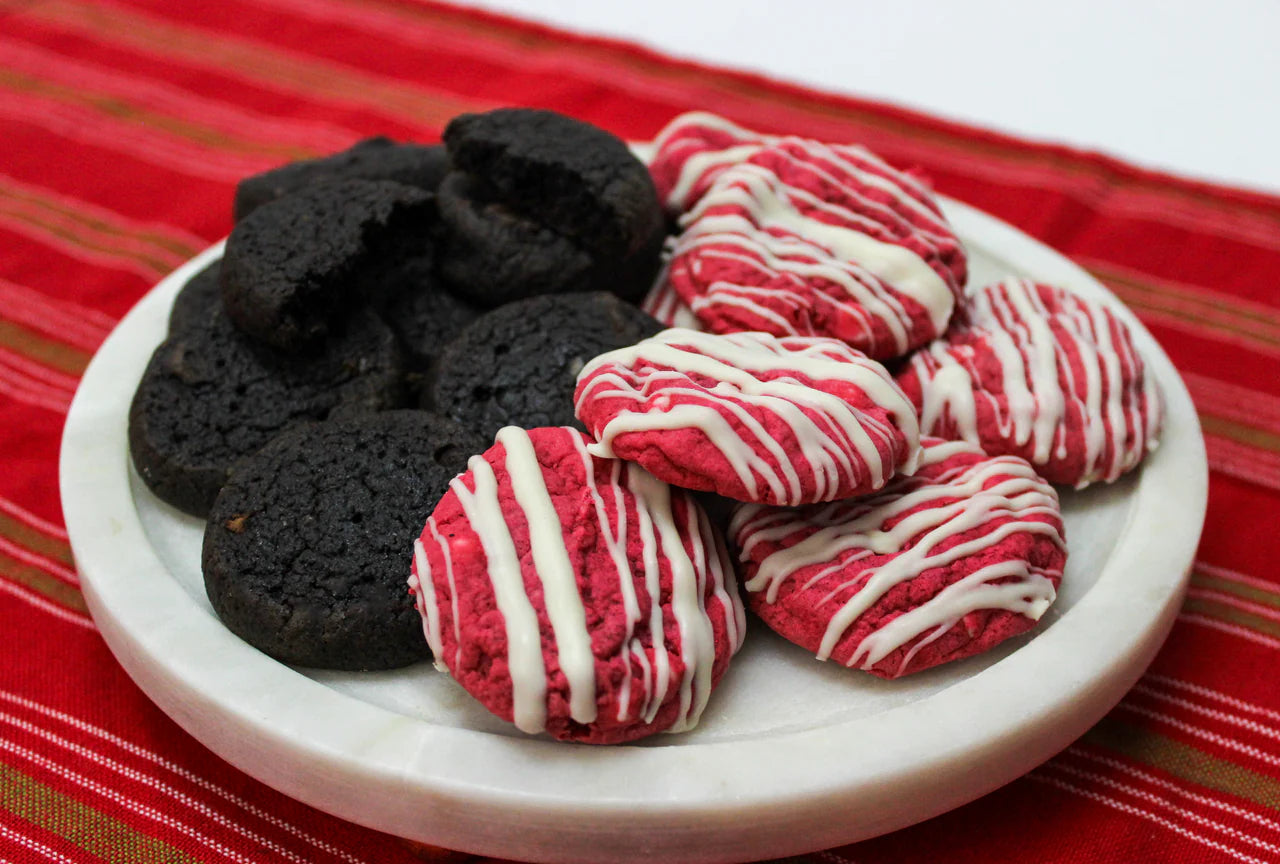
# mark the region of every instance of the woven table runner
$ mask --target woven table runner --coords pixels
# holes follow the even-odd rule
[[[1162,861],[1280,861],[1280,531],[1280,199],[1148,172],[1099,155],[1021,141],[891,107],[672,60],[625,44],[583,38],[504,18],[404,0],[224,0],[215,4],[164,0],[31,0],[0,5],[0,641],[0,862],[388,862],[485,860],[410,843],[329,816],[271,790],[228,765],[177,727],[136,688],[108,651],[88,614],[60,513],[57,480],[58,438],[85,364],[116,322],[162,276],[228,231],[236,179],[288,160],[334,151],[370,134],[433,141],[453,114],[511,104],[552,108],[589,120],[631,140],[646,140],[679,111],[708,107],[748,127],[866,144],[895,165],[923,167],[939,190],[1010,222],[1085,266],[1138,314],[1181,370],[1203,423],[1211,470],[1209,512],[1187,600],[1153,668],[1106,718],[1060,755],[1013,783],[947,815],[875,840],[793,859],[814,862]]]

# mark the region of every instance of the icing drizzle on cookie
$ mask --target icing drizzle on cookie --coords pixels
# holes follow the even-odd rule
[[[919,443],[915,411],[883,366],[836,340],[816,338],[777,338],[761,333],[718,335],[671,328],[633,346],[609,352],[590,361],[580,373],[575,401],[580,418],[590,401],[617,399],[635,406],[618,410],[602,425],[593,422],[598,441],[589,449],[600,456],[613,456],[612,444],[619,435],[656,430],[696,429],[718,450],[752,499],[791,505],[830,499],[854,489],[878,490],[897,471],[912,471]],[[846,400],[835,385],[851,385],[886,412],[890,422],[883,422]],[[799,449],[798,454],[788,452],[766,427],[769,416],[786,424]]]
[[[977,291],[966,303],[966,324],[914,355],[911,364],[922,390],[921,427],[926,435],[953,427],[959,436],[992,449],[998,442],[982,440],[978,422],[980,404],[996,418],[999,437],[1028,454],[1032,463],[1042,466],[1061,459],[1077,446],[1083,455],[1083,465],[1073,482],[1080,487],[1099,480],[1111,482],[1140,461],[1146,451],[1156,447],[1162,411],[1153,376],[1147,373],[1126,329],[1105,307],[1067,291],[1022,280],[1009,280]],[[983,341],[1000,368],[1000,397],[981,385],[976,360],[981,355],[967,344]]]
[[[679,712],[670,732],[695,726],[709,696],[716,651],[707,600],[717,598],[732,652],[740,648],[745,618],[725,551],[700,508],[686,493],[670,488],[636,466],[592,456],[582,433],[563,427],[539,432],[570,435],[583,469],[597,529],[617,575],[626,628],[618,650],[630,674],[622,677],[617,720],[631,720],[631,704],[640,704],[635,719],[648,724],[668,701],[676,676],[664,635],[669,624],[663,609],[664,587],[669,594],[668,610],[679,638]],[[504,456],[493,465],[482,456],[473,456],[467,466],[474,489],[460,475],[450,486],[485,554],[488,576],[506,631],[515,725],[523,731],[535,734],[546,727],[547,672],[544,645],[567,680],[570,717],[579,724],[595,722],[597,714],[596,661],[575,565],[564,542],[574,526],[562,524],[547,484],[545,471],[528,431],[508,426],[496,435]],[[432,651],[443,651],[434,579],[444,581],[456,597],[452,557],[432,515],[422,536],[439,547],[446,573],[432,573],[431,558],[421,540],[416,546],[412,580]],[[525,523],[529,532],[529,553],[522,559],[516,552],[512,521]],[[535,584],[551,633],[542,632],[530,588]],[[639,569],[633,567],[628,545],[634,538],[640,541]],[[501,488],[509,488],[515,511],[503,512]],[[633,677],[643,691],[632,698]],[[457,640],[457,603],[451,608]],[[677,524],[677,512],[685,513],[685,523]],[[648,619],[642,620],[642,605],[649,607]]]
[[[719,170],[746,159],[777,137],[761,135],[741,127],[718,115],[700,111],[686,113],[674,118],[654,139],[655,154],[652,167],[664,205],[669,212],[677,215],[684,212],[696,201]]]
[[[856,621],[894,588],[968,556],[980,556],[1017,533],[1041,536],[1065,551],[1057,493],[1021,458],[1006,456],[964,462],[942,472],[924,470],[960,454],[981,454],[972,444],[934,440],[925,445],[920,472],[869,498],[795,510],[742,504],[735,512],[730,529],[740,548],[743,562],[756,561],[756,570],[744,587],[773,604],[787,580],[803,580],[794,591],[822,591],[817,608],[835,603],[817,651],[818,659],[829,659]],[[895,617],[888,618],[853,647],[844,663],[868,670],[896,650],[918,639],[902,660],[899,675],[923,647],[941,637],[972,611],[1000,609],[1038,621],[1055,597],[1061,570],[1040,568],[1022,559],[1006,559],[984,566]],[[752,555],[762,543],[772,551]]]
[[[718,329],[760,329],[780,335],[821,335],[841,338],[875,356],[899,356],[945,330],[964,279],[964,260],[953,233],[920,184],[856,145],[830,145],[798,138],[781,138],[746,155],[750,161],[718,166],[715,180],[682,219],[672,265],[673,281],[698,316]],[[702,164],[692,157],[683,166],[690,171]],[[731,279],[721,278],[722,271],[740,274]],[[733,323],[714,324],[722,316]]]

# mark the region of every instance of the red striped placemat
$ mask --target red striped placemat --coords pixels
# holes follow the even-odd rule
[[[472,860],[470,856],[417,847],[319,813],[234,771],[167,720],[131,683],[107,651],[86,611],[59,512],[56,470],[60,428],[80,373],[116,320],[164,273],[228,230],[234,180],[287,159],[333,150],[371,133],[431,140],[452,114],[504,104],[530,104],[571,112],[635,140],[649,137],[676,112],[710,106],[749,127],[867,143],[895,164],[923,166],[942,191],[1006,219],[1083,264],[1136,311],[1180,367],[1201,415],[1212,469],[1209,513],[1189,598],[1156,665],[1113,712],[1067,751],[1011,785],[952,813],[886,837],[801,858],[807,861],[1271,861],[1280,859],[1280,584],[1276,523],[1280,505],[1280,293],[1280,199],[1169,177],[1092,154],[1030,143],[874,103],[827,95],[493,16],[404,0],[229,0],[216,4],[135,0],[0,1],[0,404],[4,467],[0,480],[0,859],[12,861],[348,861]]]

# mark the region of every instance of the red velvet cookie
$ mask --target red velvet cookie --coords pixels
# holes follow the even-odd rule
[[[1057,494],[1025,461],[1013,456],[989,457],[969,443],[925,439],[919,468],[913,476],[896,478],[882,492],[866,498],[791,509],[742,504],[735,512],[729,529],[743,561],[749,605],[775,632],[818,655],[890,679],[978,653],[1031,628],[1054,600],[1067,558]]]
[[[666,279],[665,268],[640,305],[641,310],[668,327],[677,327],[695,330],[703,329],[696,316]]]
[[[730,165],[745,159],[776,138],[747,130],[722,117],[706,112],[688,112],[673,119],[654,139],[655,152],[649,167],[661,203],[671,216],[679,216],[695,204],[719,172]]]
[[[622,743],[661,731],[682,731],[695,725],[712,690],[741,643],[745,618],[723,541],[693,497],[624,462],[588,455],[589,439],[569,427],[526,430],[506,426],[488,451],[469,460],[468,471],[454,479],[417,541],[410,583],[433,654],[463,687],[495,714],[529,733],[545,731],[557,739],[597,743]]]
[[[781,138],[718,172],[695,206],[682,217],[667,278],[708,330],[721,333],[754,330],[781,336],[830,336],[879,359],[900,356],[944,333],[964,284],[968,268],[964,251],[926,186],[909,174],[896,171],[863,148],[852,145],[830,145],[798,138]]]
[[[1104,306],[1057,287],[1020,280],[1010,280],[979,290],[964,302],[955,327],[944,337],[916,353],[897,379],[919,410],[923,433],[974,442],[991,454],[1012,454],[1027,459],[1051,482],[1082,487],[1099,480],[1111,482],[1135,466],[1157,443],[1163,408],[1154,377],[1146,369],[1125,324]]]
[[[672,328],[635,345],[601,355],[588,363],[579,375],[575,399],[576,415],[599,441],[592,451],[637,462],[661,479],[684,488],[713,491],[731,499],[789,505],[826,501],[876,491],[898,470],[910,471],[918,452],[917,420],[911,406],[882,365],[837,340],[799,337],[779,338],[762,333],[710,334]]]

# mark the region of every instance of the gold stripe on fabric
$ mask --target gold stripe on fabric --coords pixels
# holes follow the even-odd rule
[[[1190,597],[1184,602],[1183,611],[1197,613],[1238,625],[1265,635],[1280,638],[1280,622],[1274,621],[1259,615],[1235,608],[1222,602],[1196,597]]]
[[[1231,298],[1222,296],[1220,292],[1198,295],[1188,290],[1148,283],[1128,275],[1119,275],[1091,261],[1088,267],[1091,273],[1102,281],[1127,303],[1139,305],[1212,328],[1216,328],[1273,345],[1280,345],[1280,309],[1273,315],[1266,310],[1229,305]],[[1171,297],[1179,302],[1170,304]]]
[[[187,241],[151,227],[127,224],[123,221],[109,221],[104,217],[92,215],[84,209],[76,207],[75,203],[60,200],[38,188],[19,183],[9,178],[0,177],[0,198],[52,213],[76,224],[107,235],[114,235],[146,243],[161,251],[170,253],[180,263],[200,250]]]
[[[1280,453],[1280,435],[1203,412],[1199,412],[1200,421],[1205,433],[1227,438],[1260,449]]]
[[[123,822],[32,778],[14,766],[0,763],[0,806],[17,816],[51,833],[61,837],[83,850],[111,864],[200,864],[198,859],[154,837],[149,836]]]
[[[24,74],[16,70],[0,68],[0,86],[22,93],[46,97],[67,104],[92,109],[110,117],[181,137],[212,149],[239,154],[272,157],[283,161],[301,159],[317,155],[318,151],[312,148],[240,139],[216,129],[132,104],[122,97],[79,90]]]
[[[74,566],[70,545],[64,540],[49,536],[0,511],[0,535],[9,540],[31,551],[68,566]]]
[[[0,317],[0,345],[58,371],[78,377],[82,374],[91,358],[89,353],[28,329],[17,323]]]
[[[1093,727],[1081,740],[1087,744],[1120,754],[1132,760],[1165,772],[1182,780],[1253,802],[1269,809],[1280,810],[1280,781],[1230,761],[1216,757],[1190,745],[1153,731],[1108,717]]]
[[[1191,582],[1194,586],[1230,594],[1255,603],[1280,609],[1280,586],[1270,591],[1256,586],[1225,579],[1210,576],[1197,572],[1192,572]]]
[[[59,580],[40,569],[0,552],[0,578],[8,578],[69,609],[88,615],[89,611],[82,594],[77,588]]]
[[[62,243],[64,247],[142,265],[150,274],[159,277],[173,270],[180,261],[167,254],[153,254],[148,252],[127,250],[109,242],[109,238],[97,237],[59,224],[54,220],[38,213],[34,214],[27,208],[15,206],[4,198],[5,191],[0,183],[0,219],[8,219]]]
[[[77,32],[99,42],[107,41],[223,73],[267,86],[272,90],[298,93],[320,103],[340,101],[371,107],[398,117],[409,118],[412,123],[441,128],[455,115],[476,109],[480,103],[364,72],[358,69],[274,48],[267,43],[246,41],[228,34],[180,26],[140,12],[69,0],[49,0],[17,14]]]

